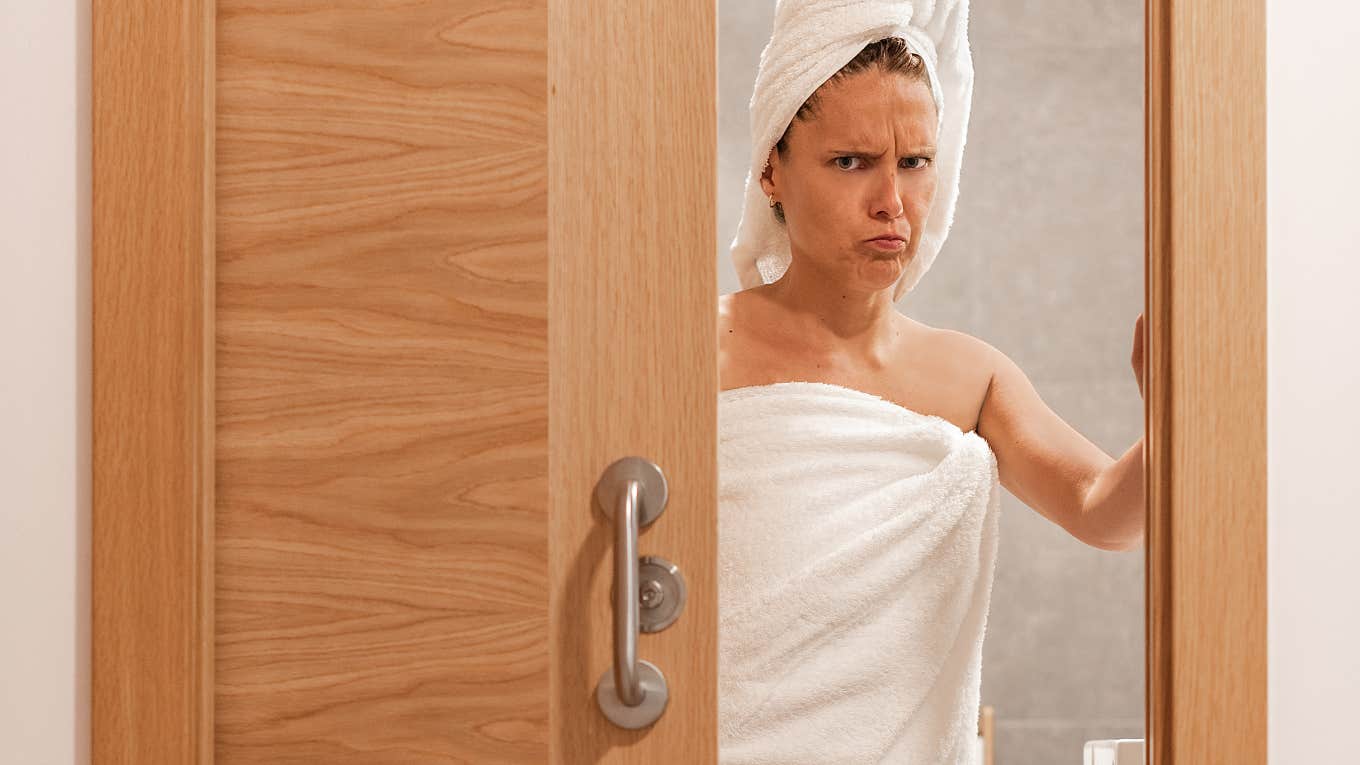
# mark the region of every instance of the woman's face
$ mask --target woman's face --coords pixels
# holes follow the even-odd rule
[[[785,157],[772,149],[761,184],[768,198],[772,193],[783,209],[793,257],[798,268],[838,282],[846,288],[870,291],[892,288],[919,248],[922,228],[933,203],[938,175],[934,162],[937,125],[936,111],[928,83],[874,67],[822,86],[815,116],[808,120],[795,120],[788,132]],[[906,238],[896,249],[884,249],[867,240],[892,233]]]

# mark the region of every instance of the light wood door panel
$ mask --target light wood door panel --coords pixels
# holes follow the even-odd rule
[[[217,569],[216,754],[221,763],[531,763],[593,761],[620,740],[693,741],[715,736],[713,708],[699,705],[713,681],[711,656],[672,649],[676,661],[661,662],[646,635],[641,656],[662,664],[679,699],[652,732],[621,731],[599,717],[592,693],[609,660],[611,537],[588,501],[606,462],[656,443],[670,448],[653,459],[690,472],[670,477],[678,498],[658,528],[690,525],[691,550],[711,554],[712,428],[698,418],[667,424],[656,413],[703,410],[711,366],[691,360],[675,376],[692,382],[658,389],[606,369],[669,368],[657,323],[638,322],[642,310],[690,311],[692,326],[703,327],[714,291],[711,263],[693,263],[670,275],[681,296],[670,305],[616,300],[648,276],[645,270],[622,273],[603,288],[591,289],[604,259],[582,248],[626,239],[618,224],[549,242],[547,5],[498,2],[337,6],[303,2],[258,4],[220,0],[217,45]],[[603,203],[595,180],[577,175],[558,190],[562,208],[578,224],[585,205]],[[695,244],[710,240],[709,216],[679,226]],[[557,541],[594,540],[550,560],[550,509]],[[549,663],[555,657],[569,677],[557,696],[550,695]],[[679,555],[705,594],[704,559]],[[559,382],[549,397],[550,335],[564,346],[553,358]],[[703,357],[714,333],[696,331],[689,351]],[[564,608],[556,633],[550,631],[550,593]],[[701,605],[669,634],[703,625]],[[568,297],[549,301],[549,265]],[[599,134],[585,133],[575,153],[589,158]],[[644,762],[647,744],[611,758]],[[559,413],[550,457],[550,401]],[[549,461],[559,470],[550,492]]]
[[[548,747],[547,392],[546,7],[541,3],[349,4],[219,0],[217,46],[217,379],[216,758],[219,763],[521,763],[545,761]]]

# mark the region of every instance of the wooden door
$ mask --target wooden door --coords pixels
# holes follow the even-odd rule
[[[431,4],[92,0],[92,443],[91,734],[93,763],[715,762],[716,758],[715,423],[715,24],[712,4],[551,0]],[[1148,745],[1154,764],[1265,761],[1265,459],[1264,14],[1260,2],[1147,2],[1148,462]],[[679,564],[689,591],[682,617],[666,631],[640,637],[640,654],[670,679],[669,709],[649,730],[616,729],[594,707],[593,684],[610,665],[610,525],[591,506],[591,488],[607,464],[633,454],[661,465],[672,489],[666,514],[640,535],[640,550]]]
[[[716,467],[714,6],[548,2],[338,3],[96,2],[95,192],[96,441],[94,763],[704,763],[716,760]],[[612,665],[613,524],[592,505],[595,482],[612,461],[636,454],[658,464],[670,489],[665,513],[639,534],[639,554],[663,556],[681,568],[688,599],[673,626],[639,638],[639,656],[662,669],[670,691],[665,714],[648,729],[626,730],[605,720],[595,702],[596,682]],[[151,538],[154,556],[135,554]]]

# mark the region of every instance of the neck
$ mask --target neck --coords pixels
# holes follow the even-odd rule
[[[793,317],[799,334],[815,343],[819,341],[830,351],[850,351],[864,358],[882,357],[884,350],[894,342],[899,331],[898,313],[892,298],[893,289],[851,289],[830,274],[818,273],[795,259],[780,279],[768,286],[769,296]]]

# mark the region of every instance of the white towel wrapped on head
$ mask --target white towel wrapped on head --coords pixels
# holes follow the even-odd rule
[[[869,763],[956,765],[974,762],[979,704],[981,653],[998,543],[999,485],[995,456],[984,438],[941,417],[919,413],[866,392],[829,383],[794,381],[726,390],[719,393],[719,762],[723,765],[865,765]]]
[[[771,38],[762,52],[749,108],[752,149],[738,229],[729,249],[741,286],[747,289],[778,280],[792,261],[788,233],[769,206],[759,181],[771,150],[807,98],[870,43],[889,37],[902,37],[911,50],[924,58],[938,117],[935,164],[937,169],[936,195],[915,255],[894,287],[894,302],[911,290],[930,267],[946,239],[953,220],[971,107],[974,72],[967,32],[969,0],[777,0]]]

